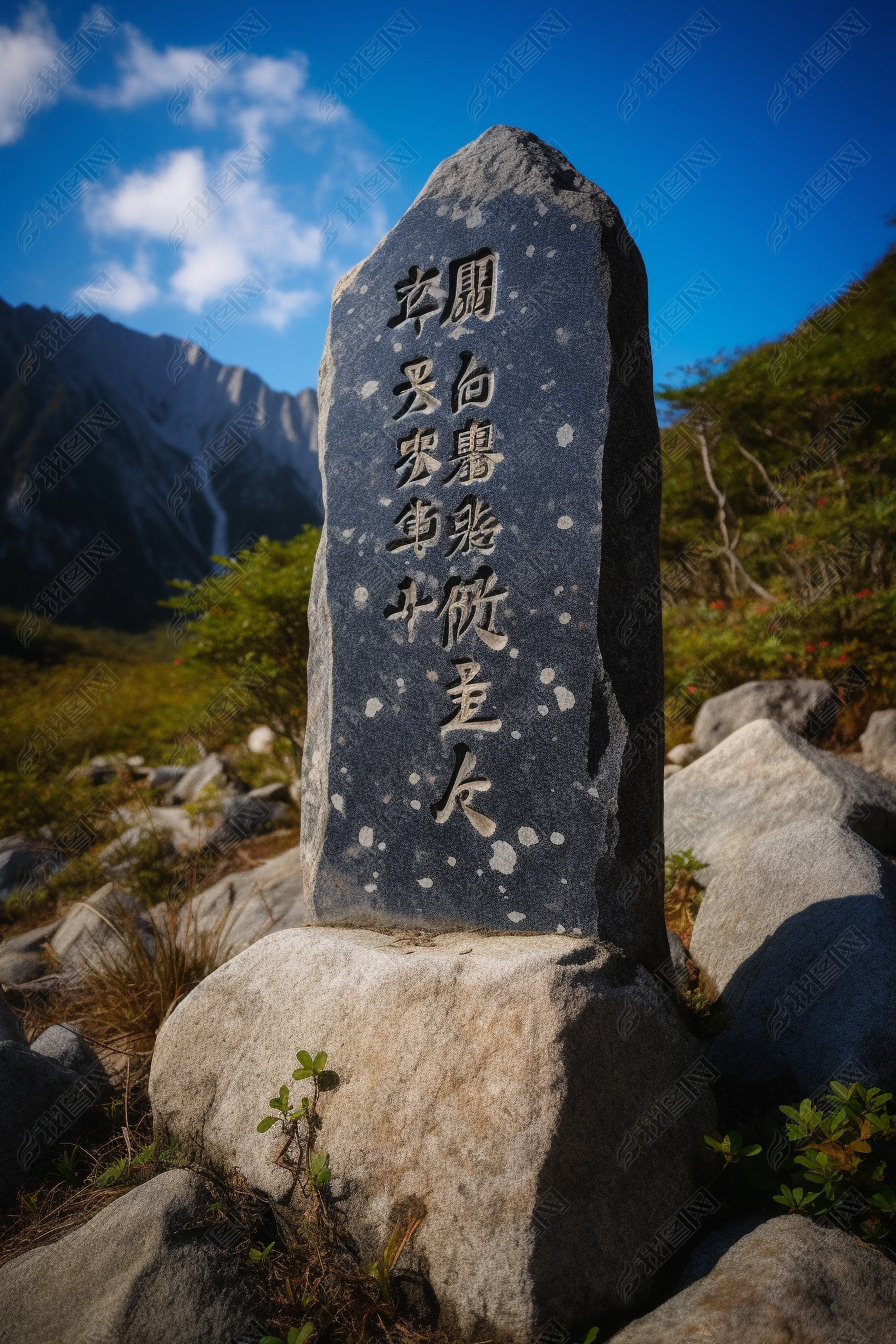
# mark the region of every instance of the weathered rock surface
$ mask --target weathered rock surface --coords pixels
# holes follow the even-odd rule
[[[206,936],[219,932],[221,952],[231,956],[275,930],[300,927],[309,921],[310,914],[304,899],[299,849],[295,847],[257,867],[228,875],[185,903],[180,916],[180,927],[185,937],[193,929]]]
[[[709,751],[734,732],[748,723],[761,719],[772,720],[797,733],[819,733],[827,724],[828,718],[839,710],[840,702],[833,687],[827,681],[802,678],[750,681],[705,701],[698,711],[693,729],[693,742],[702,754]]]
[[[557,150],[518,128],[494,126],[438,167],[414,203],[376,250],[337,285],[320,379],[322,466],[326,478],[327,526],[316,560],[310,609],[311,653],[302,804],[306,887],[320,921],[578,932],[612,941],[646,965],[662,960],[661,863],[662,686],[658,548],[659,467],[643,262],[614,204]],[[618,631],[634,596],[657,595],[625,644]],[[478,519],[472,540],[464,532],[466,512]],[[412,391],[417,374],[428,382],[422,398]],[[433,449],[419,457],[418,430]],[[646,483],[626,495],[633,472]]]
[[[167,842],[178,854],[188,854],[200,848],[214,829],[214,820],[210,818],[194,818],[181,806],[148,806],[144,808],[130,808],[125,815],[134,820],[122,833],[101,850],[98,857],[108,872],[125,873],[132,864],[131,849],[142,841],[152,836]]]
[[[84,1075],[98,1070],[99,1062],[96,1052],[81,1036],[76,1027],[69,1024],[54,1024],[38,1035],[31,1043],[32,1051],[52,1060],[79,1075]]]
[[[0,842],[0,901],[5,901],[14,891],[42,885],[46,875],[64,866],[56,850],[47,845],[34,844],[21,834],[6,836]]]
[[[3,940],[0,944],[0,983],[18,985],[39,977],[45,968],[46,960],[46,944],[59,926],[60,919],[50,923]]]
[[[667,853],[690,848],[698,858],[710,866],[733,859],[742,849],[783,825],[826,817],[842,823],[885,853],[896,852],[896,786],[851,764],[844,758],[811,746],[798,735],[768,720],[757,720],[737,730],[707,754],[665,782],[665,829]],[[708,881],[712,873],[703,873],[700,881]]]
[[[146,777],[147,785],[151,788],[160,788],[176,784],[186,773],[186,767],[176,766],[158,766],[151,768]]]
[[[819,1227],[806,1217],[783,1215],[764,1222],[729,1248],[708,1273],[653,1311],[612,1337],[619,1344],[684,1344],[688,1341],[704,1341],[709,1344],[860,1344],[892,1338],[896,1324],[896,1266],[881,1253],[868,1248],[839,1229]]]
[[[193,1173],[173,1169],[120,1196],[87,1223],[52,1244],[32,1250],[0,1267],[0,1344],[48,1344],[56,1340],[82,1344],[204,1344],[208,1341],[236,1342],[254,1327],[256,1340],[264,1333],[257,1321],[260,1306],[236,1256],[217,1247],[206,1231],[186,1227],[202,1215],[214,1197]]]
[[[297,1047],[326,1050],[340,1083],[322,1096],[319,1146],[328,1152],[341,1215],[365,1256],[378,1254],[399,1217],[416,1209],[422,1216],[409,1260],[425,1272],[441,1306],[440,1324],[455,1338],[529,1342],[546,1320],[593,1320],[619,1300],[619,1283],[638,1248],[701,1184],[705,1154],[700,1127],[713,1112],[704,1066],[678,1017],[659,1000],[634,1038],[624,1041],[616,1027],[627,1000],[651,981],[646,972],[606,945],[552,935],[522,937],[455,933],[424,940],[359,930],[308,928],[275,933],[207,977],[175,1010],[158,1036],[149,1087],[157,1125],[216,1167],[241,1171],[254,1186],[280,1197],[290,1189],[290,1174],[273,1163],[278,1139],[254,1130],[274,1087],[291,1075]]]
[[[690,764],[702,754],[700,749],[693,741],[679,744],[669,750],[666,757],[670,763],[683,767]]]
[[[877,772],[892,781],[896,781],[896,708],[872,712],[865,731],[860,738],[860,742],[864,768]]]
[[[212,752],[187,769],[171,788],[166,796],[166,802],[170,804],[182,804],[196,801],[206,789],[223,790],[234,781],[234,774],[226,759],[218,753]]]
[[[708,1056],[735,1089],[743,1092],[760,1085],[798,1097],[809,1095],[834,1078],[845,1064],[881,1088],[896,1090],[896,867],[849,830],[826,818],[780,828],[741,850],[734,860],[716,866],[699,910],[690,945],[690,956],[719,990],[732,1026],[709,1043]]]
[[[136,919],[146,938],[151,938],[143,906],[126,892],[112,884],[108,883],[85,901],[76,903],[66,914],[49,942],[49,949],[64,975],[77,976],[87,971],[100,970],[110,961],[122,956],[127,942],[123,930],[128,920]]]

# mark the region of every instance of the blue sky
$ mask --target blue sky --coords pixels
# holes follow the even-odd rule
[[[114,4],[96,10],[74,4],[0,4],[0,154],[4,158],[0,295],[8,301],[61,308],[75,299],[142,331],[195,337],[221,362],[248,365],[276,388],[296,391],[315,382],[333,283],[396,222],[439,161],[496,122],[516,123],[552,142],[612,196],[636,233],[650,276],[657,382],[702,356],[778,336],[888,248],[896,203],[891,95],[895,8],[889,0],[861,0],[856,8],[820,0],[710,0],[706,6],[642,0],[619,6],[584,0],[464,8],[441,0],[308,6],[276,2]],[[251,272],[262,281],[240,322],[224,333],[214,326],[214,306]],[[697,289],[703,295],[684,326],[662,323],[664,305]]]

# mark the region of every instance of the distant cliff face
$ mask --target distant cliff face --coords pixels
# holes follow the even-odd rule
[[[218,364],[197,346],[168,336],[148,337],[97,315],[72,319],[26,305],[14,308],[0,301],[0,496],[4,515],[0,536],[0,606],[23,607],[66,623],[88,622],[138,630],[168,618],[156,602],[170,593],[167,579],[200,577],[210,571],[209,555],[226,553],[262,535],[284,540],[323,516],[317,450],[317,401],[311,388],[294,395],[274,391],[246,369]]]

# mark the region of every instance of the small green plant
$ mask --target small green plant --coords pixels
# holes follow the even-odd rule
[[[248,1253],[250,1262],[254,1264],[263,1264],[269,1257],[275,1245],[275,1241],[272,1241],[262,1249],[251,1247]]]
[[[704,1142],[714,1151],[720,1154],[724,1160],[723,1171],[745,1159],[759,1155],[762,1151],[761,1145],[755,1144],[745,1146],[741,1135],[736,1131],[731,1131],[723,1135],[713,1129],[707,1129],[704,1133]]]
[[[260,1344],[308,1344],[315,1333],[315,1325],[311,1322],[305,1322],[299,1327],[291,1327],[285,1340],[280,1336],[267,1335],[261,1339]]]
[[[257,1131],[263,1134],[279,1123],[284,1140],[276,1161],[294,1172],[294,1183],[301,1184],[304,1194],[314,1192],[321,1207],[322,1190],[330,1183],[329,1155],[314,1148],[314,1136],[320,1125],[318,1106],[320,1093],[335,1085],[335,1075],[326,1069],[327,1053],[319,1052],[313,1056],[306,1050],[299,1050],[296,1055],[299,1066],[293,1073],[293,1079],[300,1082],[311,1081],[311,1096],[305,1095],[294,1106],[288,1084],[281,1085],[277,1097],[270,1098],[269,1106],[277,1114],[264,1117],[257,1125]]]
[[[695,874],[706,866],[688,849],[669,854],[665,860],[664,897],[665,922],[668,927],[679,934],[687,945],[694,925],[703,893],[696,881]]]
[[[52,1163],[53,1170],[65,1181],[69,1183],[75,1183],[77,1176],[77,1165],[74,1149],[68,1148],[58,1155]]]

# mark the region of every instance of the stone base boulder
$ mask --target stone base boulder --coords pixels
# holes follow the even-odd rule
[[[171,1170],[118,1198],[85,1224],[52,1244],[34,1249],[0,1267],[0,1344],[48,1344],[56,1340],[82,1344],[204,1344],[214,1341],[230,1344],[243,1339],[255,1342],[265,1333],[257,1318],[262,1310],[234,1254],[218,1248],[205,1230],[189,1228],[215,1198],[192,1172]]]
[[[614,1344],[683,1344],[687,1341],[703,1341],[707,1344],[864,1344],[892,1339],[896,1330],[896,1265],[881,1253],[868,1248],[841,1230],[821,1228],[799,1214],[771,1218],[727,1248],[708,1272],[664,1304],[613,1336]]]
[[[769,720],[759,720],[737,730],[707,754],[665,782],[665,836],[667,853],[690,848],[707,866],[726,862],[773,830],[792,823],[827,818],[847,826],[886,854],[896,852],[896,787],[829,752],[814,748],[796,734]],[[702,872],[700,882],[708,881],[712,873]]]
[[[334,1205],[366,1261],[377,1257],[397,1223],[410,1215],[422,1218],[403,1265],[425,1275],[440,1307],[439,1323],[454,1339],[529,1343],[551,1318],[569,1328],[598,1319],[625,1301],[624,1288],[637,1249],[702,1185],[706,1172],[701,1126],[714,1115],[705,1067],[680,1020],[659,995],[634,1038],[624,1039],[618,1028],[630,999],[649,990],[650,976],[609,945],[561,936],[405,935],[317,927],[277,932],[218,969],[177,1007],[158,1035],[149,1088],[157,1127],[214,1169],[239,1172],[275,1200],[289,1196],[290,1174],[273,1162],[281,1144],[276,1131],[261,1135],[255,1128],[281,1083],[289,1080],[295,1102],[308,1085],[291,1083],[297,1049],[326,1050],[340,1084],[322,1095],[317,1146],[329,1153]]]
[[[799,734],[819,735],[833,720],[840,708],[840,702],[834,689],[828,681],[794,678],[786,679],[750,681],[705,701],[698,712],[693,729],[693,744],[703,753],[708,752],[738,729],[751,722],[763,719],[771,720]]]
[[[850,1082],[858,1078],[889,1091],[896,1088],[896,867],[849,830],[826,819],[781,828],[739,852],[736,858],[716,868],[702,901],[690,944],[690,957],[720,993],[731,1027],[710,1042],[707,1058],[722,1071],[726,1087],[749,1095],[761,1087],[789,1102],[813,1094],[833,1079]]]

